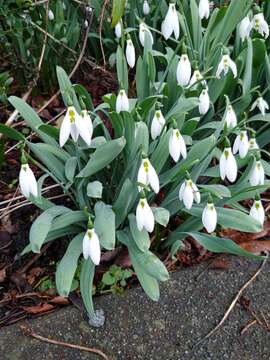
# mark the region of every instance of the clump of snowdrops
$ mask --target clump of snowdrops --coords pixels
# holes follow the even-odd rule
[[[84,257],[80,280],[81,293],[89,316],[95,316],[92,300],[92,285],[95,268],[102,260],[102,254],[120,245],[126,246],[135,272],[145,292],[154,300],[159,299],[159,282],[169,278],[167,269],[152,249],[173,255],[183,246],[183,239],[189,235],[211,252],[224,252],[258,258],[242,249],[232,241],[219,236],[219,229],[226,228],[255,233],[261,231],[265,216],[260,194],[270,186],[265,176],[270,174],[267,151],[263,148],[270,142],[261,130],[269,120],[267,98],[269,94],[266,80],[270,73],[269,61],[265,40],[269,34],[268,26],[261,8],[253,7],[253,1],[232,1],[228,7],[211,10],[208,2],[191,0],[188,8],[180,2],[167,4],[165,13],[157,11],[159,2],[141,2],[144,18],[138,18],[137,28],[127,28],[120,18],[115,28],[118,44],[116,59],[119,93],[105,95],[103,103],[94,109],[90,96],[83,86],[71,83],[63,69],[57,68],[60,89],[67,111],[59,129],[43,123],[36,113],[21,99],[11,96],[9,100],[41,140],[33,143],[14,130],[2,130],[23,144],[20,184],[22,193],[41,209],[42,213],[34,222],[30,231],[30,243],[24,251],[38,252],[45,243],[69,236],[71,240],[56,272],[56,284],[59,294],[68,296],[80,255]],[[71,207],[56,205],[42,195],[43,182],[48,175],[58,184],[72,203]],[[162,18],[160,29],[150,28],[147,23],[152,10]],[[31,169],[32,162],[45,173],[37,181]],[[135,73],[135,92],[128,77],[128,67]],[[104,124],[104,116],[110,121],[113,131],[109,131]],[[181,220],[178,226],[169,221],[177,215]],[[251,198],[250,210],[240,203]],[[162,52],[154,47],[157,41],[163,44]],[[141,43],[139,53],[134,46],[134,41]]]

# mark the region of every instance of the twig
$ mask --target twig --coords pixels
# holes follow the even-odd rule
[[[267,257],[262,263],[259,268],[255,273],[242,287],[237,294],[226,312],[221,320],[216,327],[209,332],[204,338],[198,341],[195,345],[196,348],[199,345],[215,333],[223,324],[226,320],[236,304],[238,300],[242,294],[245,289],[255,280],[260,273],[264,267],[268,259],[268,255]]]
[[[248,322],[245,326],[241,331],[241,335],[242,335],[251,327],[257,323],[257,320],[255,319],[252,321]]]
[[[35,77],[34,78],[31,82],[27,91],[23,96],[23,100],[26,101],[30,95],[39,78],[42,65],[44,58],[45,51],[47,43],[48,34],[47,30],[48,26],[48,22],[49,4],[49,0],[48,0],[46,6],[46,13],[45,17],[46,21],[46,29],[42,48],[38,65]],[[14,110],[14,111],[6,122],[5,124],[6,126],[10,126],[16,118],[18,114],[18,110]],[[0,139],[2,136],[2,134],[0,134]]]
[[[105,69],[106,65],[106,61],[105,54],[103,46],[102,37],[102,32],[104,16],[106,7],[108,3],[108,0],[105,0],[102,7],[100,19],[99,34],[99,38],[100,46],[102,54],[103,61],[104,67]]]
[[[32,337],[41,341],[56,345],[63,346],[65,347],[93,353],[100,355],[103,359],[108,360],[110,359],[100,350],[95,348],[90,348],[85,346],[77,345],[60,341],[52,339],[47,338],[35,333],[28,328],[24,327],[26,326],[21,326],[21,329],[24,334]]]

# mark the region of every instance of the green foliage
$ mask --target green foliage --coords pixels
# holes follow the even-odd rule
[[[131,270],[125,269],[120,269],[122,268],[116,265],[112,265],[103,275],[101,281],[101,282],[98,286],[98,290],[102,293],[107,292],[111,292],[115,294],[121,294],[126,286],[127,284],[126,280],[130,278],[133,274]]]

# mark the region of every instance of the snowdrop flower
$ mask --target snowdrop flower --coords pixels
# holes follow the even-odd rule
[[[36,180],[33,172],[26,161],[26,159],[22,160],[22,163],[19,175],[19,181],[21,192],[28,199],[31,194],[35,197],[39,196],[38,195],[37,181]]]
[[[191,64],[190,62],[187,54],[183,54],[180,59],[178,64],[176,73],[178,85],[183,86],[181,87],[186,86],[189,84],[191,76]]]
[[[237,76],[237,68],[235,62],[230,58],[229,54],[224,54],[226,55],[223,55],[221,60],[218,66],[216,74],[216,76],[219,80],[222,72],[224,72],[224,75],[228,75],[227,74],[230,68],[232,71],[235,79]]]
[[[174,161],[176,162],[179,160],[180,156],[181,154],[185,160],[187,155],[186,146],[183,138],[178,129],[173,129],[172,133],[169,140],[169,152]]]
[[[249,141],[249,150],[258,150],[259,148],[259,147],[256,140],[256,134],[254,133],[252,133]]]
[[[139,39],[142,46],[144,46],[145,38],[145,34],[147,33],[149,35],[152,46],[153,44],[153,37],[150,31],[147,26],[143,23],[140,23],[139,28]]]
[[[262,203],[259,196],[257,196],[256,195],[255,200],[250,210],[250,213],[249,213],[252,218],[256,220],[262,225],[264,224],[265,214],[264,207],[263,209]]]
[[[233,105],[228,105],[228,108],[225,117],[225,122],[228,128],[234,128],[237,124],[237,118],[234,110],[232,106]]]
[[[116,100],[116,112],[119,113],[122,111],[129,111],[129,102],[128,98],[124,89],[121,89],[119,92],[119,93]]]
[[[54,14],[52,10],[50,8],[48,12],[48,17],[50,21],[53,21],[55,17],[54,18]]]
[[[251,186],[264,185],[264,180],[265,174],[263,166],[260,160],[256,160],[250,175],[249,180]]]
[[[82,109],[81,115],[82,119],[87,123],[88,127],[88,132],[90,136],[90,143],[91,142],[92,137],[93,133],[93,125],[92,120],[90,116],[88,111],[85,108],[83,111]],[[89,146],[90,144],[89,142]]]
[[[203,89],[199,97],[199,112],[201,115],[205,115],[208,111],[210,106],[210,101],[207,89]]]
[[[187,177],[180,187],[179,196],[180,201],[183,201],[184,205],[185,205],[186,209],[191,209],[194,201],[195,200],[197,204],[199,204],[201,200],[200,192],[199,192],[198,188],[189,177]]]
[[[83,255],[86,260],[90,257],[92,261],[95,265],[99,265],[100,261],[101,254],[100,243],[99,238],[94,229],[95,228],[92,228],[87,230],[83,239]]]
[[[161,111],[159,110],[157,110],[153,118],[151,126],[151,136],[154,141],[160,135],[162,131],[164,126],[165,126],[165,122],[166,122]]]
[[[169,6],[168,11],[165,18],[163,22],[162,21],[161,31],[163,35],[166,40],[174,33],[175,39],[178,39],[179,37],[179,21],[175,5],[174,3],[170,3]]]
[[[269,106],[265,100],[264,100],[262,96],[259,96],[256,100],[252,105],[250,110],[253,111],[257,106],[264,117],[266,110],[269,110]]]
[[[260,33],[263,37],[268,38],[269,34],[269,28],[267,23],[265,20],[263,13],[259,13],[255,15],[254,16],[250,25],[250,28],[253,28]]]
[[[149,4],[147,0],[144,0],[143,7],[143,13],[146,17],[150,12],[150,8]]]
[[[137,180],[137,182],[142,184],[146,186],[150,185],[153,191],[157,194],[159,191],[159,179],[157,174],[154,168],[150,162],[148,158],[143,158],[139,170]],[[138,187],[139,191],[143,190],[143,188],[139,185]]]
[[[236,138],[233,147],[233,154],[237,154],[239,151],[239,155],[241,159],[245,158],[246,154],[247,155],[249,148],[249,141],[246,130],[242,130],[239,135],[238,134]]]
[[[229,141],[226,139],[225,143],[225,147],[220,159],[220,175],[222,180],[223,180],[227,177],[230,182],[235,182],[235,181],[237,177],[237,164],[235,159],[232,153]]]
[[[116,37],[120,39],[122,35],[122,25],[120,20],[116,25],[115,28],[115,33]]]
[[[207,86],[207,82],[204,80],[202,75],[198,69],[197,69],[195,70],[194,70],[193,74],[190,80],[189,85],[190,87],[194,85],[196,83],[200,81],[204,87],[208,88]],[[204,81],[202,81],[200,80],[203,80]]]
[[[150,233],[153,232],[154,228],[154,216],[152,210],[149,205],[146,199],[147,198],[141,198],[137,206],[136,211],[136,217],[137,227],[140,232],[144,229]]]
[[[250,30],[251,23],[248,16],[245,16],[241,21],[239,27],[239,35],[243,43],[244,42],[246,38],[247,39],[249,38]]]
[[[60,128],[60,133],[59,142],[61,147],[63,147],[68,139],[71,134],[71,136],[74,142],[78,142],[77,141],[80,134],[81,137],[86,143],[89,146],[91,142],[91,138],[92,134],[91,134],[89,126],[89,122],[84,120],[77,112],[74,106],[68,106],[67,111]]]
[[[126,44],[126,57],[128,65],[132,68],[135,66],[136,57],[135,56],[135,49],[132,41],[131,38],[128,38]]]
[[[212,196],[209,196],[207,204],[204,209],[202,215],[202,222],[208,233],[211,233],[215,231],[217,223],[217,213],[211,197]]]
[[[201,19],[205,18],[208,19],[210,14],[210,5],[208,0],[200,0],[199,5],[199,15]]]

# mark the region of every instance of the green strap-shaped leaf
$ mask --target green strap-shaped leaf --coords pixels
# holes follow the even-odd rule
[[[30,240],[31,248],[33,252],[38,253],[40,252],[40,249],[44,242],[51,228],[54,218],[62,214],[70,211],[71,210],[67,208],[62,206],[55,206],[51,208],[50,208],[42,213],[34,222],[31,227],[29,236]]]
[[[91,317],[95,317],[95,313],[92,299],[93,287],[93,281],[95,270],[95,266],[91,260],[89,259],[85,260],[84,258],[81,270],[80,279],[80,290],[83,301],[87,312],[90,318]]]
[[[122,16],[124,15],[125,5],[126,0],[113,0],[112,17],[112,27],[115,27],[117,23],[121,20]]]
[[[95,204],[94,210],[95,212],[95,219],[94,224],[95,230],[99,238],[101,244],[105,249],[110,250],[114,249],[115,245],[115,214],[110,205],[107,205],[101,201],[100,201]]]
[[[78,177],[89,177],[97,172],[102,169],[113,161],[117,157],[124,147],[126,143],[124,136],[115,140],[109,141],[105,144],[98,147],[95,152],[91,155],[90,159],[86,165],[78,175]]]
[[[1,133],[8,138],[18,141],[24,140],[24,136],[19,132],[12,128],[3,124],[0,124],[0,133]]]
[[[56,284],[57,290],[60,296],[68,297],[72,284],[73,279],[76,271],[79,257],[82,251],[82,241],[85,233],[80,233],[72,239],[66,251],[57,268],[55,277],[56,279]]]

